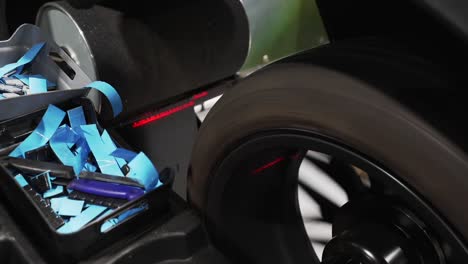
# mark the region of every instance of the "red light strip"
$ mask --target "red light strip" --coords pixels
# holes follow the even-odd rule
[[[142,119],[133,123],[132,126],[134,128],[140,127],[152,122],[159,120],[176,113],[182,111],[195,105],[195,100],[201,99],[202,98],[208,96],[208,92],[206,91],[201,92],[201,93],[193,95],[191,101],[182,105],[178,106],[156,114],[152,116]]]
[[[178,112],[182,111],[195,105],[195,101],[191,101],[189,102],[184,104],[170,109],[144,119],[137,121],[132,124],[132,127],[135,128],[140,127],[152,122],[162,119]]]
[[[272,167],[280,162],[284,161],[285,159],[285,157],[280,157],[276,159],[263,166],[252,171],[252,174],[257,174],[267,169]]]
[[[195,94],[192,98],[192,100],[197,100],[204,97],[208,96],[208,92],[206,91],[204,91],[198,94]]]

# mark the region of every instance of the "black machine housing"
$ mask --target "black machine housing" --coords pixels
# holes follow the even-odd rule
[[[240,1],[234,0],[201,0],[151,1],[71,0],[62,3],[89,31],[89,42],[93,44],[100,79],[116,84],[125,102],[125,113],[112,124],[131,144],[148,153],[151,158],[159,163],[177,168],[175,187],[179,194],[184,192],[191,148],[197,126],[193,112],[181,114],[160,124],[153,124],[135,131],[131,128],[131,120],[181,102],[207,89],[214,89],[218,95],[238,79],[237,75],[248,53],[250,40],[248,19]],[[464,0],[398,0],[392,1],[358,0],[352,1],[316,0],[331,42],[360,38],[376,37],[405,42],[411,51],[436,61],[457,72],[467,71],[466,42],[468,38],[468,2]],[[171,216],[154,220],[161,223],[137,238],[124,239],[86,260],[90,263],[158,263],[171,260],[175,263],[227,263],[225,258],[212,248],[199,217],[180,196],[171,193],[169,200]],[[10,211],[0,202],[0,258],[8,253],[9,257],[4,263],[42,263],[41,257]],[[46,1],[12,1],[0,0],[0,38],[5,39],[15,28],[24,23],[34,23],[37,11]],[[113,43],[100,38],[109,32],[121,41]],[[105,28],[108,32],[96,27],[105,21],[109,22]],[[118,57],[110,51],[119,51]]]

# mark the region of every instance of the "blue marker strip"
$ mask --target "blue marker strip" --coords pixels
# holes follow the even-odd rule
[[[133,160],[138,154],[132,151],[126,149],[120,148],[116,148],[111,154],[112,156],[123,159],[128,162],[129,161]]]
[[[105,152],[110,154],[118,148],[116,146],[109,134],[108,133],[105,129],[101,137],[101,138],[105,146],[106,147]],[[113,156],[119,165],[120,168],[125,165],[126,165],[126,161],[124,159],[110,155]]]
[[[12,76],[16,78],[19,80],[25,84],[25,85],[30,86],[30,80],[29,82],[30,77],[36,77],[46,79],[44,76],[36,74],[37,75],[30,75],[16,74]],[[47,80],[47,87],[52,87],[56,86],[56,84]]]
[[[73,167],[75,174],[78,175],[81,171],[83,167],[86,160],[82,161],[81,157],[71,151],[70,148],[72,146],[80,139],[79,135],[77,134],[66,125],[58,128],[56,132],[50,140],[50,146],[55,154],[63,164],[69,166]]]
[[[46,79],[38,77],[31,77],[29,78],[30,88],[30,92],[31,94],[42,93],[47,92],[47,83]]]
[[[83,136],[83,131],[81,130],[81,126],[86,124],[86,120],[82,106],[72,109],[67,112],[70,124],[73,130],[77,133],[82,137],[76,143],[76,155],[79,157],[74,166],[75,172],[77,176],[85,167],[89,154],[91,151],[86,140]]]
[[[80,138],[76,144],[76,151],[77,155],[79,158],[79,164],[80,172],[82,171],[86,164],[88,159],[88,157],[91,152],[91,150],[85,138],[83,137],[81,138]]]
[[[57,230],[60,233],[72,233],[77,231],[97,217],[101,214],[106,210],[107,210],[107,207],[99,206],[95,205],[91,205],[86,209],[79,215],[70,219],[70,221],[61,227]]]
[[[63,193],[63,186],[57,186],[56,188],[52,189],[51,189],[47,191],[43,194],[43,198],[47,198],[55,196],[60,194]]]
[[[100,232],[105,232],[107,230],[111,227],[113,226],[112,223],[112,220],[118,221],[117,220],[116,218],[110,218],[112,219],[106,220],[101,226]],[[115,211],[112,209],[108,209],[110,210],[105,211],[105,213],[100,216],[100,219],[102,219],[106,217]],[[110,221],[111,223],[108,223]],[[112,224],[111,225],[110,225],[108,224]]]
[[[105,232],[108,230],[112,227],[118,224],[144,210],[148,208],[146,204],[145,206],[142,206],[135,208],[130,209],[121,214],[115,218],[108,219],[101,227],[101,232]]]
[[[46,43],[39,43],[30,48],[27,53],[22,56],[17,62],[8,64],[0,68],[0,78],[9,73],[16,70],[16,72],[21,72],[23,68],[23,66],[31,62],[37,55],[40,51],[44,45]]]
[[[31,150],[36,149],[45,145],[56,131],[61,123],[65,116],[65,112],[56,107],[50,104],[47,110],[37,128],[12,152],[11,152],[9,156],[14,157],[24,157],[24,153]]]
[[[106,151],[108,149],[102,140],[98,130],[95,124],[91,125],[87,125],[81,126],[81,128],[88,144],[95,158],[102,173],[112,175],[119,176],[123,176],[123,175],[117,162],[114,157],[110,156],[110,153]]]
[[[91,83],[86,86],[87,87],[93,88],[103,93],[108,99],[111,104],[111,105],[113,112],[113,116],[115,117],[122,112],[123,107],[121,98],[117,92],[114,87],[113,87],[109,84],[105,82],[100,81],[96,81]]]
[[[144,206],[142,206],[135,208],[130,209],[126,211],[117,217],[119,221],[120,222],[124,221],[124,220],[129,218],[134,215],[135,215],[140,212],[148,208],[148,206],[146,205]]]
[[[78,128],[82,125],[86,125],[86,121],[84,113],[83,108],[84,107],[80,106],[67,111],[67,113],[71,127],[72,129]]]
[[[135,158],[128,163],[130,170],[126,177],[132,178],[144,186],[146,191],[153,190],[157,185],[159,181],[159,175],[157,171],[153,165],[150,159],[141,151]]]
[[[116,218],[112,218],[107,220],[101,225],[100,232],[102,232],[102,233],[107,231],[113,227],[114,226],[118,224],[118,219]]]
[[[18,79],[26,85],[29,86],[29,77],[31,76],[26,75],[16,74],[12,76]]]
[[[22,187],[24,187],[28,185],[28,184],[24,177],[20,174],[19,174],[14,177],[18,184]]]
[[[104,212],[100,217],[100,219],[102,219],[106,217],[115,211],[113,210],[115,209],[110,209],[106,211],[105,210],[105,214]]]
[[[81,214],[84,205],[84,201],[80,200],[74,200],[70,199],[66,198],[68,199],[63,199],[60,204],[60,208],[58,212],[59,215],[66,216],[77,216]]]
[[[58,213],[60,209],[63,199],[64,200],[69,199],[66,197],[57,197],[59,198],[54,198],[50,199],[51,204],[51,208],[55,211],[54,212]]]

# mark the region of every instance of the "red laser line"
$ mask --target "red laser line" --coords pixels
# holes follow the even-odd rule
[[[280,157],[259,168],[255,169],[252,173],[253,174],[257,174],[271,167],[272,167],[280,162],[285,160],[285,157]]]
[[[208,92],[207,91],[203,91],[203,92],[196,94],[192,96],[192,101],[165,111],[159,113],[146,118],[140,120],[133,123],[132,126],[134,128],[140,127],[145,125],[156,121],[186,109],[195,105],[194,101],[202,98],[208,96]]]
[[[135,122],[132,125],[133,128],[135,128],[143,126],[149,123],[151,123],[169,116],[178,112],[182,111],[195,105],[195,101],[191,101],[189,102],[184,104],[167,110],[159,113],[155,115],[149,117]]]
[[[204,91],[198,94],[193,95],[192,100],[197,100],[204,97],[208,96],[208,92],[206,91]]]

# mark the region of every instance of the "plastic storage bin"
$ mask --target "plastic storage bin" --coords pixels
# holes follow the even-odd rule
[[[41,42],[46,42],[46,44],[38,55],[30,64],[30,69],[33,74],[38,74],[42,75],[52,82],[56,83],[57,90],[48,92],[21,96],[13,98],[9,98],[0,100],[0,120],[5,120],[32,112],[43,108],[50,104],[55,104],[86,93],[85,89],[80,89],[91,83],[90,79],[70,57],[67,53],[45,36],[37,26],[28,24],[24,24],[17,29],[10,39],[4,41],[0,41],[0,66],[15,62],[26,53],[29,48]],[[92,93],[93,101],[98,102],[99,98],[96,93]]]
[[[16,220],[40,247],[39,251],[48,259],[62,263],[71,263],[87,257],[101,249],[110,245],[118,240],[125,239],[130,235],[137,235],[148,227],[164,220],[169,205],[168,198],[170,194],[173,177],[171,170],[167,170],[159,175],[163,185],[139,198],[130,202],[108,214],[89,223],[77,232],[68,234],[61,234],[56,231],[39,208],[14,179],[8,167],[8,160],[7,155],[21,139],[25,137],[34,129],[44,113],[45,109],[0,123],[0,128],[10,141],[2,141],[3,147],[0,147],[0,156],[4,156],[0,161],[0,193],[15,214]],[[86,113],[90,113],[94,116],[86,116],[87,120],[96,120],[94,109],[91,102],[88,98],[79,97],[57,105],[64,110],[73,108],[80,105],[84,108]],[[129,209],[138,207],[144,205],[146,209],[103,232],[100,227],[108,220],[116,217]],[[125,148],[126,144],[120,138],[114,137],[115,143]]]

